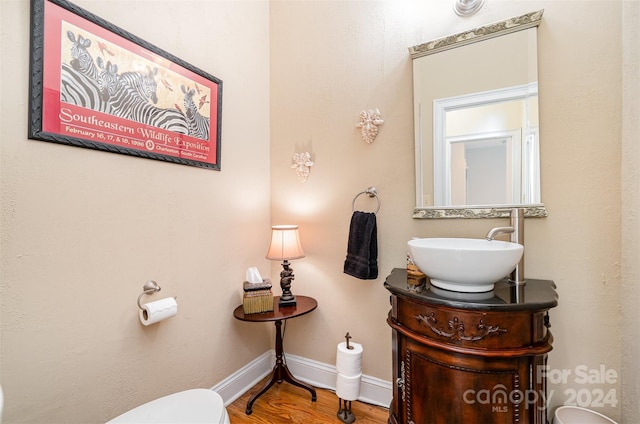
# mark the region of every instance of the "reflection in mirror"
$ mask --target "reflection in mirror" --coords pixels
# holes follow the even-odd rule
[[[532,82],[526,85],[453,98],[434,100],[434,197],[433,206],[466,205],[508,205],[540,203],[537,105],[537,84]]]
[[[540,199],[540,181],[537,64],[537,27],[543,11],[533,13],[420,45],[411,48],[414,70],[414,91],[416,151],[416,208],[413,218],[468,217],[506,216],[506,209],[516,205],[525,207],[526,216],[547,216]]]

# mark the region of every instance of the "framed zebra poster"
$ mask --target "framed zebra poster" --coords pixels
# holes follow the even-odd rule
[[[31,0],[31,26],[29,120],[28,138],[154,159],[220,171],[221,118],[222,108],[222,81],[65,0]]]

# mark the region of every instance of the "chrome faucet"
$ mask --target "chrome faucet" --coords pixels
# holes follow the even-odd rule
[[[511,242],[520,244],[524,246],[524,208],[512,208],[510,211],[510,226],[506,227],[496,227],[490,230],[486,235],[486,239],[490,241],[494,239],[497,234],[504,233],[511,233],[510,240]],[[510,276],[510,282],[521,285],[525,284],[524,273],[524,253]]]
[[[515,229],[516,228],[509,226],[511,227],[497,227],[493,228],[487,233],[486,238],[488,241],[492,241],[495,237],[497,234],[504,233],[514,233]]]

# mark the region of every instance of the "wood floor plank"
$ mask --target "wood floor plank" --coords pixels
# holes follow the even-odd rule
[[[245,415],[246,405],[251,396],[261,388],[267,380],[266,378],[226,408],[230,417],[231,424],[312,424],[341,423],[337,416],[339,405],[338,397],[333,391],[322,389],[316,389],[317,395],[317,401],[312,403],[309,391],[294,386],[288,383],[276,384],[254,402],[251,415]],[[388,409],[355,401],[352,404],[352,411],[355,417],[355,424],[386,424],[388,419]]]

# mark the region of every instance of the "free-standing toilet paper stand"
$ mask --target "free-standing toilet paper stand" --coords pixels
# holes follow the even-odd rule
[[[274,321],[276,328],[276,338],[275,342],[276,352],[276,362],[270,380],[255,394],[249,400],[245,411],[247,415],[251,415],[253,403],[272,386],[277,382],[279,384],[286,381],[294,385],[308,390],[311,394],[313,403],[317,400],[316,389],[298,380],[292,375],[284,361],[284,356],[282,326],[282,321],[301,316],[306,314],[316,309],[317,305],[317,301],[310,297],[296,295],[297,304],[292,306],[275,306],[273,311],[251,314],[244,314],[243,305],[238,306],[234,311],[234,317],[239,320],[253,322],[263,322]],[[279,305],[279,295],[274,298],[274,305]]]
[[[355,417],[352,411],[352,405],[351,400],[346,400],[339,397],[339,408],[337,413],[337,417],[343,422],[347,424],[353,423],[355,421]],[[352,351],[353,347],[350,345],[350,341],[351,337],[348,331],[345,336],[346,342],[346,348]]]

